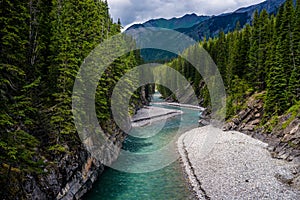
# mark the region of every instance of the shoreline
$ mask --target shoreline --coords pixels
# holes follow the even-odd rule
[[[188,132],[186,132],[179,137],[177,144],[177,149],[180,156],[180,163],[182,167],[182,169],[186,175],[187,176],[186,179],[191,188],[191,192],[193,192],[195,196],[199,199],[208,199],[207,195],[206,195],[204,190],[201,188],[201,184],[196,175],[195,174],[194,170],[190,161],[188,157],[188,153],[184,144],[183,141],[185,137]]]
[[[294,168],[299,166],[298,164],[272,158],[267,148],[267,144],[252,138],[242,133],[233,131],[225,132],[211,126],[205,126],[188,131],[181,135],[177,142],[177,146],[182,162],[183,168],[188,177],[189,183],[197,195],[197,199],[248,198],[259,198],[259,197],[296,199],[300,197],[300,191],[289,186],[286,182],[290,180],[295,175]],[[206,137],[213,132],[218,132],[215,143],[206,156],[202,156],[202,148],[206,141]]]
[[[136,112],[138,113],[134,115],[131,120],[131,126],[134,127],[143,127],[149,125],[154,122],[171,118],[175,116],[183,114],[183,111],[179,110],[162,108],[153,106],[145,106]]]
[[[153,105],[167,105],[171,106],[180,107],[194,109],[202,111],[202,112],[206,110],[206,109],[202,107],[189,104],[185,104],[170,102],[152,102]]]

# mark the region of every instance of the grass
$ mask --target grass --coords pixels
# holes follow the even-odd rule
[[[286,114],[289,115],[287,114],[291,114],[291,115],[287,121],[282,124],[282,128],[284,129],[287,128],[290,123],[295,119],[297,118],[295,117],[300,117],[300,102],[297,102],[296,105],[292,106],[287,112]]]
[[[63,153],[67,152],[66,148],[64,146],[57,144],[55,145],[54,145],[48,148],[49,151],[53,151]]]
[[[271,133],[275,127],[279,122],[279,117],[276,115],[272,117],[268,122],[267,124],[266,122],[266,126],[265,128],[266,132]]]

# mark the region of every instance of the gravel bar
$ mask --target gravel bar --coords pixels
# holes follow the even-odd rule
[[[185,104],[170,102],[152,102],[152,104],[165,105],[180,107],[194,109],[202,111],[206,110],[205,109],[205,108],[198,106],[189,104]]]
[[[283,160],[273,159],[267,149],[267,144],[252,138],[242,133],[233,131],[224,132],[219,129],[212,126],[205,126],[187,132],[180,137],[178,141],[178,149],[183,161],[184,168],[188,175],[191,184],[199,199],[296,199],[300,199],[300,191],[290,187],[284,180],[289,180],[289,177],[292,177],[296,170],[297,164],[289,162]]]
[[[180,110],[167,109],[153,106],[144,106],[142,109],[138,110],[136,115],[134,115],[131,121],[132,123],[132,127],[139,127],[146,126],[156,121],[165,120],[172,117],[179,115],[181,115],[183,112]]]

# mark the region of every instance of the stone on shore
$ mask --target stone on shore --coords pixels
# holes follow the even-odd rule
[[[178,146],[186,171],[189,176],[190,181],[199,198],[202,199],[208,198],[213,199],[300,199],[300,191],[292,187],[293,183],[298,180],[297,175],[299,172],[299,163],[294,163],[272,158],[267,148],[267,144],[239,132],[229,131],[231,132],[225,132],[211,126],[206,126],[189,131],[180,137],[178,141]]]
[[[140,127],[148,125],[152,123],[153,122],[161,120],[165,120],[171,117],[178,116],[176,115],[181,115],[183,112],[181,110],[169,109],[159,107],[151,106],[146,106],[136,112],[136,115],[134,115],[131,121],[132,121],[132,127]]]

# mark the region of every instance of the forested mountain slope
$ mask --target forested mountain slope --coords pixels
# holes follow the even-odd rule
[[[293,0],[289,0],[282,6],[281,6],[277,15],[269,15],[265,9],[260,14],[256,10],[252,25],[248,25],[242,29],[237,25],[236,30],[227,34],[220,32],[218,37],[205,40],[197,44],[206,49],[213,59],[218,67],[223,79],[227,94],[227,109],[219,112],[226,112],[226,118],[231,123],[225,129],[232,129],[249,132],[249,130],[251,135],[255,132],[269,134],[276,139],[276,142],[284,142],[283,146],[299,150],[299,135],[300,100],[300,1],[298,0],[295,6]],[[210,95],[205,83],[200,74],[196,72],[192,65],[180,57],[170,62],[169,65],[183,74],[193,85],[197,95],[203,101],[199,102],[205,107],[210,107]],[[165,97],[171,99],[175,97],[167,88],[159,87],[160,91]],[[197,56],[191,47],[184,52],[185,56]]]
[[[267,118],[275,115],[282,114],[290,107],[296,104],[299,100],[300,95],[299,90],[300,86],[299,77],[300,73],[299,69],[300,63],[299,49],[300,35],[299,29],[300,19],[300,8],[298,0],[295,8],[292,0],[290,0],[281,7],[277,16],[269,15],[265,9],[260,14],[256,11],[254,15],[253,24],[241,29],[238,25],[235,31],[227,34],[220,32],[218,38],[212,38],[203,41],[198,44],[208,51],[217,65],[222,76],[228,95],[228,100],[227,117],[232,116],[242,105],[245,95],[249,95],[255,92],[266,91],[265,100],[265,115]],[[172,61],[170,65],[185,75],[187,79],[194,83],[196,89],[201,81],[201,80],[191,65],[182,59],[179,58]],[[193,47],[189,48],[182,54],[193,54]],[[199,95],[206,99],[208,96],[197,90]],[[209,104],[207,100],[204,101]]]
[[[251,23],[253,19],[253,15],[255,11],[261,12],[262,10],[266,10],[268,14],[273,14],[277,13],[279,8],[286,0],[268,0],[261,3],[247,7],[239,9],[233,12],[229,13],[222,14],[215,16],[198,16],[194,14],[184,16],[180,18],[173,18],[168,20],[164,19],[153,19],[146,22],[142,24],[137,24],[133,25],[127,29],[128,31],[134,29],[145,27],[150,27],[167,28],[179,31],[189,36],[198,41],[202,40],[205,38],[214,37],[218,36],[219,32],[222,31],[226,33],[234,31],[237,22],[239,22],[240,26],[243,27],[247,24]]]
[[[0,196],[5,199],[48,199],[61,198],[67,195],[79,197],[91,187],[91,182],[95,181],[97,174],[103,170],[102,164],[92,158],[81,143],[74,125],[72,111],[72,94],[74,82],[83,59],[100,43],[107,38],[120,32],[120,24],[113,23],[108,11],[108,5],[106,1],[99,1],[87,0],[81,1],[61,0],[47,1],[37,0],[17,1],[5,0],[1,2],[0,57],[0,159]],[[138,52],[133,52],[116,60],[106,73],[98,87],[96,94],[97,117],[105,132],[117,141],[121,142],[125,135],[118,128],[112,118],[110,109],[110,97],[114,85],[123,73],[140,63]],[[141,104],[139,92],[132,98],[135,105]]]

